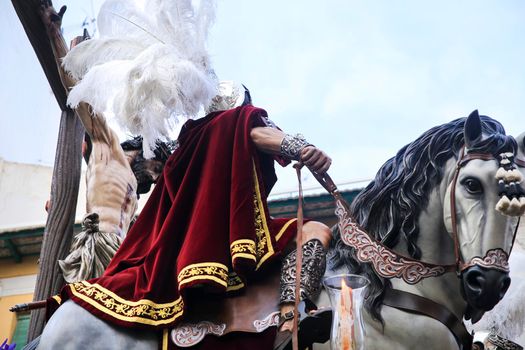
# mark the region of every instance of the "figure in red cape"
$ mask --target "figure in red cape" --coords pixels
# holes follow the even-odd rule
[[[281,311],[280,331],[288,333],[292,329],[291,314],[295,300],[296,255],[292,244],[297,230],[295,218],[277,219],[270,217],[266,200],[276,180],[274,161],[284,166],[292,160],[298,161],[316,173],[325,174],[332,161],[322,150],[311,144],[301,135],[289,135],[277,128],[263,109],[253,107],[249,90],[232,82],[217,83],[206,56],[197,44],[181,50],[181,35],[186,43],[191,35],[198,31],[178,32],[172,42],[161,40],[167,33],[147,27],[147,33],[162,42],[145,45],[143,29],[132,28],[140,34],[134,38],[127,27],[126,38],[105,36],[101,27],[101,38],[83,42],[70,51],[62,63],[72,78],[81,81],[70,91],[68,103],[77,108],[89,103],[91,113],[101,113],[111,105],[115,114],[130,130],[143,135],[146,156],[158,138],[166,135],[165,125],[173,114],[190,115],[201,106],[206,108],[206,116],[185,123],[177,139],[177,147],[168,160],[146,205],[104,273],[101,277],[66,285],[61,293],[62,301],[70,299],[97,317],[115,325],[127,328],[163,331],[161,346],[175,346],[167,340],[167,331],[185,320],[193,312],[192,303],[198,303],[199,298],[234,298],[250,289],[252,282],[262,278],[276,265],[281,265],[279,303]],[[326,262],[326,250],[331,237],[329,228],[319,222],[307,221],[303,227],[301,299],[314,299],[319,292]],[[196,20],[209,17],[211,11],[203,1],[199,10],[194,12],[190,1],[176,1],[174,6],[158,0],[159,8],[150,8],[157,14],[172,16],[179,21],[187,21],[189,13]],[[230,339],[230,345],[222,344],[221,348],[230,348],[233,343],[242,348],[266,349],[273,343],[276,331],[275,327],[252,338],[240,335]],[[211,336],[198,345],[205,349],[217,348]],[[107,1],[100,11],[115,14],[105,6],[112,6],[119,1]],[[41,345],[44,349],[53,347],[44,333]],[[132,45],[135,38],[143,45],[139,48]],[[128,45],[127,50],[114,50],[120,45]],[[109,26],[111,34],[115,34],[116,26]],[[186,27],[174,20],[179,29]],[[106,23],[103,17],[99,17],[99,23]],[[103,78],[111,75],[111,83]],[[51,19],[61,16],[49,14]]]

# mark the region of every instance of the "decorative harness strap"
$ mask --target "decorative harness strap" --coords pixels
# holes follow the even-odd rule
[[[356,257],[361,263],[370,263],[377,274],[382,277],[387,278],[402,278],[406,283],[415,284],[428,277],[435,277],[440,276],[448,272],[452,272],[456,271],[456,264],[441,265],[424,262],[402,255],[383,245],[365,231],[350,217],[348,209],[344,206],[340,200],[337,200],[335,213],[339,220],[338,224],[342,240],[346,244],[354,248]],[[342,196],[338,193],[333,196]]]
[[[392,307],[405,311],[413,313],[425,315],[437,320],[447,327],[453,334],[461,350],[471,350],[473,338],[468,332],[462,321],[444,306],[431,300],[412,293],[407,292],[390,288],[387,288],[384,295],[383,304]]]
[[[370,263],[378,275],[385,278],[401,278],[406,282],[410,284],[415,284],[427,277],[435,277],[440,276],[448,272],[456,272],[456,264],[442,265],[424,262],[402,255],[383,245],[359,226],[351,216],[348,205],[337,188],[333,181],[328,174],[321,175],[314,172],[315,177],[329,193],[333,195],[336,201],[336,209],[335,213],[338,218],[338,224],[342,241],[355,249],[356,258],[363,263]]]

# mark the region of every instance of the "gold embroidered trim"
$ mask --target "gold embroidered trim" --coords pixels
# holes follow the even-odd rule
[[[168,350],[168,336],[169,330],[170,329],[167,328],[163,329],[162,340],[162,350]]]
[[[230,246],[230,250],[232,258],[232,263],[237,258],[243,258],[250,259],[255,261],[257,260],[256,255],[256,245],[254,241],[249,239],[241,239],[233,242]]]
[[[138,301],[129,301],[122,298],[110,291],[97,284],[91,284],[85,280],[68,285],[73,295],[86,302],[100,311],[122,321],[145,324],[154,326],[171,323],[183,314],[183,302],[181,296],[175,302],[159,304],[147,299],[142,299]]]
[[[242,279],[234,272],[233,272],[229,274],[227,292],[231,291],[235,291],[240,289],[244,287],[245,285]]]
[[[186,283],[197,280],[210,280],[220,284],[225,287],[227,291],[231,291],[240,289],[244,287],[244,283],[240,277],[234,272],[229,272],[228,266],[218,263],[207,262],[203,263],[191,264],[182,269],[178,276],[179,287]]]
[[[257,249],[256,251],[258,263],[256,267],[256,270],[260,268],[263,263],[271,256],[273,255],[274,251],[271,240],[271,238],[267,223],[266,217],[260,191],[259,184],[255,162],[253,162],[254,190],[254,211],[255,229],[257,240]]]
[[[298,219],[296,218],[290,220],[284,225],[276,236],[276,241],[278,241],[284,233],[289,226]]]
[[[180,271],[178,275],[179,289],[182,284],[188,283],[195,280],[211,280],[217,282],[227,288],[228,272],[229,271],[228,267],[222,264],[209,262],[205,262],[203,263],[192,264],[187,266]]]
[[[232,261],[236,259],[237,258],[242,258],[249,259],[255,261],[257,260],[255,256],[251,254],[237,253],[232,257]]]
[[[62,303],[62,299],[59,295],[55,295],[51,297],[60,305]]]

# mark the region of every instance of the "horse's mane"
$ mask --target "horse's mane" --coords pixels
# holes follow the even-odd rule
[[[393,248],[401,240],[406,244],[410,256],[416,259],[424,259],[417,244],[419,233],[418,218],[422,210],[427,206],[430,192],[441,181],[445,164],[451,158],[457,156],[464,143],[464,126],[466,117],[433,128],[422,134],[419,138],[405,146],[392,158],[387,161],[379,170],[374,180],[356,197],[351,206],[351,214],[358,224],[386,246]],[[332,268],[336,269],[345,266],[352,272],[364,275],[371,281],[371,286],[365,306],[375,319],[381,320],[380,311],[384,288],[390,285],[389,281],[376,275],[369,264],[361,264],[354,258],[353,249],[341,242],[339,231],[334,229]],[[499,122],[486,116],[480,116],[482,123],[482,130],[484,137],[469,148],[469,152],[482,153],[490,153],[496,156],[503,152],[516,152],[516,142],[511,136],[507,136],[503,127]]]

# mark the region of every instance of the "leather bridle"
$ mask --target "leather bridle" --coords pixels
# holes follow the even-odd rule
[[[344,243],[355,249],[356,257],[361,263],[370,263],[378,275],[385,278],[402,278],[406,283],[414,284],[425,278],[440,276],[449,272],[455,272],[459,274],[467,268],[474,265],[493,268],[506,272],[509,272],[508,261],[509,254],[500,248],[490,249],[482,257],[476,256],[465,262],[461,256],[457,225],[456,198],[455,194],[460,171],[469,161],[477,159],[482,160],[497,160],[491,153],[466,153],[462,147],[451,183],[450,200],[452,230],[451,234],[453,239],[455,260],[454,264],[437,264],[421,261],[401,254],[384,245],[358,225],[355,220],[351,217],[348,204],[344,199],[333,181],[328,174],[321,175],[314,172],[315,177],[328,192],[333,195],[336,201],[336,214],[339,220],[339,226],[341,237]],[[518,222],[513,238],[513,245],[519,223]]]
[[[509,272],[508,258],[513,245],[519,223],[519,219],[515,229],[511,247],[509,253],[500,248],[491,249],[487,251],[483,257],[473,257],[467,262],[463,261],[460,251],[460,246],[457,226],[456,193],[456,189],[460,171],[462,167],[466,165],[469,161],[477,159],[486,161],[493,160],[497,160],[491,153],[466,153],[464,147],[460,151],[461,155],[458,161],[453,178],[451,182],[450,200],[452,235],[454,243],[455,264],[457,273],[459,274],[466,269],[475,265],[487,268],[493,268],[505,272]]]

